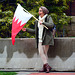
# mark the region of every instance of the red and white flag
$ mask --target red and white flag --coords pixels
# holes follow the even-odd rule
[[[15,12],[12,23],[12,37],[11,35],[12,39],[12,42],[13,46],[15,42],[15,38],[18,33],[28,21],[32,16],[30,13],[25,12],[23,7],[19,4],[18,5]]]

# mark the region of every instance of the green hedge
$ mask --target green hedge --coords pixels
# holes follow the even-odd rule
[[[40,6],[44,6],[48,8],[50,12],[49,14],[51,15],[53,19],[55,24],[56,24],[57,28],[57,32],[59,29],[59,31],[63,29],[63,25],[68,25],[69,22],[71,18],[70,17],[66,15],[65,11],[69,8],[68,3],[69,1],[73,1],[71,0],[0,0],[0,38],[7,38],[11,37],[11,33],[12,23],[14,12],[17,6],[17,3],[19,3],[32,14],[36,17],[38,17],[38,10]],[[25,37],[23,38],[28,37],[32,38],[31,37],[33,38],[35,36],[28,33],[21,31],[20,31],[18,35],[15,37],[22,37],[20,38]],[[24,27],[34,28],[34,23],[35,19],[32,18]]]

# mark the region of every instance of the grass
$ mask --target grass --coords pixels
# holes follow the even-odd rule
[[[0,75],[17,75],[17,73],[15,72],[0,72]]]

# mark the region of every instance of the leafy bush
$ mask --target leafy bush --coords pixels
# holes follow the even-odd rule
[[[17,3],[19,3],[32,14],[36,17],[38,17],[38,10],[40,6],[44,6],[48,8],[50,12],[49,14],[51,15],[53,19],[55,24],[56,24],[57,28],[57,30],[61,31],[59,30],[63,29],[63,25],[68,25],[69,21],[70,21],[70,17],[66,15],[65,11],[67,11],[65,10],[69,8],[67,7],[69,7],[67,3],[70,1],[73,1],[71,0],[1,0],[0,3],[0,38],[4,38],[11,37],[11,33],[12,23],[14,12],[17,6]],[[28,33],[20,31],[18,35],[15,37],[33,37],[35,36]],[[35,19],[32,18],[24,27],[34,28],[34,23]]]

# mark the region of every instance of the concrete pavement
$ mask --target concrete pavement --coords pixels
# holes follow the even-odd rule
[[[32,72],[17,72],[18,74],[16,75],[27,75],[31,73]]]

